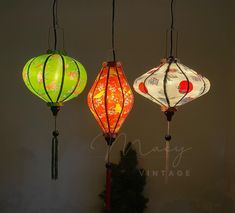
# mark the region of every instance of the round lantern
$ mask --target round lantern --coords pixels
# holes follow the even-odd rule
[[[28,89],[34,94],[46,102],[51,109],[55,120],[54,123],[54,128],[52,142],[52,147],[51,170],[52,179],[55,180],[58,178],[58,137],[59,133],[57,129],[57,115],[59,110],[63,103],[77,96],[82,92],[85,87],[87,81],[87,77],[86,72],[82,64],[70,57],[65,54],[64,47],[64,32],[62,27],[61,29],[58,20],[58,0],[53,0],[52,12],[53,20],[53,27],[49,29],[48,42],[49,49],[46,54],[40,55],[29,60],[24,67],[23,72],[23,79]],[[62,30],[63,34],[62,45],[62,50],[57,48],[60,38],[58,35],[58,30]],[[53,49],[50,48],[50,34],[52,28],[53,30],[54,38],[54,42]]]
[[[122,66],[120,62],[105,62],[102,67],[95,81],[88,94],[88,105],[90,109],[102,130],[108,143],[112,143],[122,125],[132,108],[134,100],[133,94],[125,76]]]
[[[48,103],[48,105],[52,107],[57,106],[61,106],[64,102],[76,97],[82,92],[85,87],[87,81],[87,77],[86,72],[82,64],[70,57],[65,55],[55,53],[53,54],[46,54],[35,57],[29,60],[26,64],[23,70],[23,79],[26,85],[30,91],[43,100]]]
[[[46,54],[35,57],[29,60],[24,67],[23,72],[23,79],[26,85],[31,92],[46,102],[47,102],[50,107],[55,119],[55,128],[53,132],[52,144],[52,148],[51,171],[52,179],[55,180],[58,178],[58,137],[59,133],[56,127],[56,122],[57,114],[64,102],[76,97],[82,92],[85,87],[87,81],[87,77],[86,72],[82,64],[70,57],[59,53],[61,51],[50,51],[50,54]]]
[[[163,59],[161,63],[158,67],[152,69],[135,80],[134,84],[134,88],[136,92],[145,97],[160,105],[164,111],[175,109],[177,107],[187,103],[203,95],[208,92],[210,88],[210,84],[209,80],[196,72],[190,68],[180,63],[177,59],[173,58],[169,58],[167,59]]]

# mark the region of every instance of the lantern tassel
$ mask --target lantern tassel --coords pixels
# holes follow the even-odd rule
[[[170,162],[169,164],[170,158],[170,142],[171,138],[170,131],[170,121],[168,121],[167,124],[167,135],[165,137],[166,142],[164,143],[166,143],[165,146],[165,184],[169,183],[168,182],[169,172],[169,168]]]
[[[111,164],[109,161],[106,165],[106,186],[105,201],[105,208],[107,213],[110,212],[111,212],[111,207],[110,203],[111,197],[111,177],[112,173]]]
[[[58,106],[51,106],[51,110],[53,114],[54,118],[54,130],[52,134],[53,136],[52,141],[51,158],[51,176],[52,180],[57,180],[58,178],[58,139],[59,133],[57,129],[57,115],[60,109],[60,107]]]
[[[111,185],[112,171],[112,167],[110,161],[110,149],[112,145],[113,138],[109,137],[109,143],[107,139],[108,145],[108,157],[106,165],[106,181],[105,198],[105,205],[106,213],[110,213],[111,211]]]
[[[170,143],[171,139],[170,130],[170,123],[174,114],[176,110],[176,108],[172,107],[168,108],[164,113],[166,115],[167,121],[167,134],[165,136],[165,142],[166,140],[165,149],[165,181],[166,185],[168,182],[169,172],[169,168],[170,162],[169,164],[170,158]]]
[[[57,180],[58,178],[58,135],[59,135],[58,131],[54,130],[56,131],[53,131],[52,148],[52,155],[51,164],[52,162],[51,168],[51,172],[52,180]]]
[[[169,157],[170,159],[169,153],[170,145],[169,141],[166,141],[165,151],[166,155],[166,159],[164,160],[166,160],[165,171],[165,183],[167,184],[168,183],[169,171]]]

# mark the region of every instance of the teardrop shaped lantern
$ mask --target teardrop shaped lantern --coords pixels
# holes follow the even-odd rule
[[[167,39],[170,33],[170,52],[169,56],[164,59],[162,59],[160,65],[150,70],[136,79],[133,86],[135,91],[146,98],[156,103],[161,106],[161,110],[165,113],[168,123],[167,133],[165,137],[166,143],[166,167],[165,171],[166,183],[168,178],[169,162],[169,153],[171,136],[170,133],[170,122],[172,118],[178,107],[187,103],[205,94],[209,91],[210,87],[210,83],[208,79],[199,74],[192,69],[184,65],[173,55],[174,41],[174,35],[175,31],[174,24],[173,8],[174,0],[171,0],[171,16],[172,20],[170,30],[167,31]],[[177,44],[178,34],[177,32],[176,41],[176,46],[175,51],[177,56]]]
[[[115,140],[117,136],[118,132],[132,108],[134,100],[134,96],[125,76],[121,63],[116,61],[116,57],[114,45],[114,29],[115,7],[115,0],[112,1],[113,5],[112,9],[113,13],[112,20],[112,43],[113,61],[103,63],[102,67],[99,73],[88,94],[87,101],[88,99],[88,105],[92,113],[97,121],[103,132],[106,141],[108,146],[108,155],[106,165],[106,183],[105,204],[106,212],[111,212],[111,205],[110,201],[111,191],[111,173],[110,152],[110,148]]]
[[[57,49],[57,30],[60,28],[58,24],[57,11],[57,0],[53,0],[53,20],[54,42],[54,50],[48,50],[47,54],[43,54],[33,58],[28,61],[24,67],[23,72],[23,79],[27,87],[32,93],[40,98],[47,103],[47,105],[51,108],[55,121],[55,128],[53,132],[52,147],[52,157],[51,162],[52,166],[51,170],[52,174],[52,179],[58,179],[58,137],[59,133],[56,127],[56,120],[58,112],[60,108],[65,102],[74,98],[78,96],[82,92],[85,87],[87,80],[87,75],[85,69],[81,63],[74,59],[66,55],[65,51],[63,49],[62,51]]]
[[[116,138],[116,135],[121,127],[132,108],[134,99],[133,94],[125,76],[121,63],[113,61],[111,62],[105,62],[102,67],[92,87],[88,94],[88,105],[91,111],[101,128],[104,134],[108,144],[114,139]]]

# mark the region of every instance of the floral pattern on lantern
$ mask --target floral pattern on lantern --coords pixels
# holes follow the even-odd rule
[[[166,109],[183,105],[203,95],[209,91],[210,87],[210,83],[208,79],[202,76],[190,68],[178,62],[177,59],[172,59],[163,59],[161,63],[158,67],[152,69],[135,80],[134,84],[134,88],[136,92],[145,97],[160,105]]]
[[[87,80],[87,75],[85,69],[82,64],[77,61],[71,57],[59,54],[45,54],[33,58],[26,63],[23,70],[23,79],[26,85],[30,91],[51,105],[60,105],[64,102],[76,97],[82,92],[85,87]]]
[[[105,62],[102,67],[95,81],[88,94],[88,105],[95,118],[99,124],[102,129],[104,133],[114,134],[118,132],[121,126],[125,120],[132,108],[134,100],[134,97],[131,89],[124,74],[122,66],[120,62]]]

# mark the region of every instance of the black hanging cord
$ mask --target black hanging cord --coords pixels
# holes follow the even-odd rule
[[[113,57],[113,61],[116,61],[115,45],[115,4],[116,4],[115,0],[113,0],[112,9],[112,49]]]
[[[57,11],[58,5],[58,0],[54,0],[53,5],[53,23],[54,39],[54,50],[58,49],[57,48],[57,35],[58,19]]]
[[[170,57],[173,57],[173,38],[174,24],[174,13],[173,8],[174,4],[174,0],[171,0],[171,19],[170,34]]]

